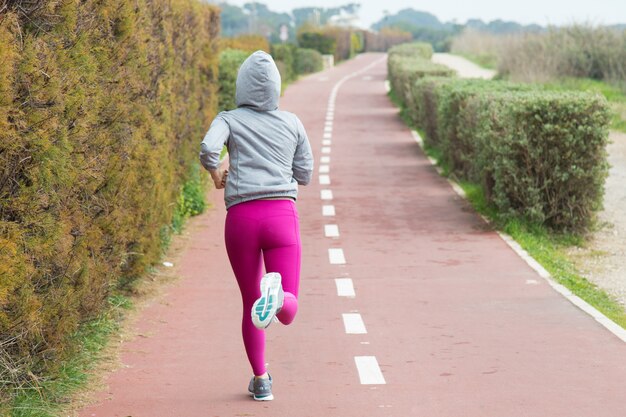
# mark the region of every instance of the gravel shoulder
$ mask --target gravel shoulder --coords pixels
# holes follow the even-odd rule
[[[455,70],[460,78],[476,78],[491,79],[496,75],[496,71],[483,68],[468,60],[460,56],[446,53],[434,53],[432,59],[433,62],[447,66]]]
[[[605,185],[604,208],[598,215],[598,228],[589,237],[587,245],[583,248],[573,248],[567,252],[569,256],[583,276],[614,297],[621,305],[626,307],[626,151],[626,134],[618,132],[610,132],[610,143],[607,148],[609,162],[611,166]],[[445,65],[457,71],[458,76],[464,78],[481,78],[490,79],[495,75],[495,71],[487,70],[460,56],[443,53],[435,53],[432,58],[433,62]]]
[[[605,186],[604,210],[599,213],[598,218],[599,222],[598,229],[592,234],[586,247],[573,249],[570,254],[576,265],[585,277],[614,296],[621,305],[626,307],[626,185],[626,134],[618,132],[611,132],[608,148],[608,159],[611,166]]]

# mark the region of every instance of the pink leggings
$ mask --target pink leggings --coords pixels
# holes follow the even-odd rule
[[[228,256],[242,295],[243,308],[242,332],[246,353],[256,376],[266,373],[265,356],[265,332],[256,328],[251,321],[251,308],[256,299],[260,297],[260,283],[263,273],[263,262],[266,272],[279,272],[282,277],[282,284],[285,294],[284,304],[277,317],[282,324],[288,325],[294,320],[298,307],[297,301],[301,261],[301,247],[298,217],[294,201],[290,200],[255,200],[233,205],[227,212],[225,227],[225,240]]]

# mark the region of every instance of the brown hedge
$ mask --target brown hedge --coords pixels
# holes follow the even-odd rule
[[[234,49],[252,53],[258,50],[262,50],[269,53],[270,51],[270,45],[267,39],[261,35],[241,35],[231,38],[222,38],[220,41],[220,50]]]
[[[218,9],[196,0],[38,0],[4,2],[0,17],[0,199],[0,378],[1,384],[18,384],[52,368],[65,353],[65,342],[81,321],[100,311],[112,286],[130,283],[160,257],[163,226],[170,223],[177,193],[195,155],[198,141],[216,110]]]

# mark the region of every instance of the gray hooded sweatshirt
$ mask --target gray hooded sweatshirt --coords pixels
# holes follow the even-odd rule
[[[270,197],[297,197],[298,184],[305,185],[310,182],[313,169],[313,159],[310,144],[303,125],[295,114],[278,110],[281,82],[280,74],[271,56],[263,51],[257,51],[246,59],[239,70],[236,82],[236,109],[219,113],[213,121],[201,144],[200,162],[207,169],[217,169],[220,164],[219,157],[224,144],[228,147],[229,159],[229,172],[225,188],[225,197],[226,209],[241,202]]]

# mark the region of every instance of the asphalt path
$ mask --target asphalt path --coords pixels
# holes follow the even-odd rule
[[[281,101],[281,108],[298,114],[308,132],[317,162],[313,184],[301,188],[298,203],[303,244],[303,259],[299,315],[291,326],[272,325],[267,331],[267,357],[274,382],[274,402],[253,402],[246,392],[251,373],[240,336],[240,302],[238,289],[226,256],[223,241],[224,211],[221,192],[210,192],[215,209],[192,221],[189,242],[174,266],[181,278],[143,310],[133,327],[140,336],[123,343],[121,359],[124,365],[106,377],[107,388],[94,395],[94,404],[81,412],[81,416],[183,417],[230,416],[399,416],[625,416],[626,344],[548,285],[460,198],[427,160],[385,93],[386,63],[384,54],[364,54],[332,69],[305,77],[289,87]]]

